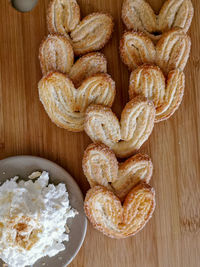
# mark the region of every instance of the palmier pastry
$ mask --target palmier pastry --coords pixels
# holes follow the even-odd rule
[[[80,23],[71,33],[72,42],[75,54],[80,55],[103,48],[110,38],[113,30],[113,21],[111,16],[107,14],[103,13],[92,13],[83,19]]]
[[[112,17],[108,14],[99,12],[90,14],[80,21],[80,10],[78,5],[75,0],[54,0],[50,3],[47,15],[47,20],[48,28],[50,33],[59,33],[64,35],[71,40],[74,50],[75,55],[82,55],[89,52],[100,50],[107,43],[111,36],[114,26]]]
[[[96,229],[102,232],[106,235],[113,238],[125,238],[131,236],[135,234],[142,229],[151,217],[155,208],[155,193],[154,189],[150,186],[142,183],[135,187],[129,192],[124,201],[123,207],[119,199],[113,192],[102,186],[96,186],[92,188],[87,192],[84,204],[85,213],[92,224]]]
[[[152,65],[147,65],[147,64],[139,67],[131,73],[130,79],[129,90],[129,95],[130,99],[131,99],[138,95],[142,95],[147,98],[153,101],[156,108],[156,113],[155,122],[157,122],[168,119],[178,108],[182,100],[184,93],[185,81],[185,77],[183,72],[178,69],[170,71],[166,79],[159,67]]]
[[[190,51],[191,43],[189,36],[185,34],[182,30],[178,29],[174,29],[164,34],[163,34],[159,41],[155,45],[148,36],[141,32],[135,32],[133,31],[124,33],[120,42],[120,52],[122,60],[129,68],[131,70],[133,70],[139,66],[145,63],[149,63],[158,65],[164,72],[166,74],[170,71],[178,68],[178,69],[182,70],[184,69],[188,59]]]
[[[48,29],[50,33],[59,33],[65,35],[68,39],[69,37],[68,33],[75,29],[76,27],[80,22],[80,8],[76,0],[52,0],[49,5],[47,13],[47,23]]]
[[[57,34],[50,34],[52,35],[48,35],[48,37],[44,39],[40,46],[39,53],[39,58],[42,71],[43,75],[45,75],[50,72],[53,71],[58,71],[64,73],[69,73],[74,63],[74,55],[73,48],[71,44],[67,38],[65,36]]]
[[[85,111],[91,103],[96,103],[106,105],[110,107],[114,101],[115,93],[115,83],[108,74],[97,74],[91,77],[84,80],[80,87],[76,90],[71,80],[65,75],[61,73],[57,72],[52,72],[42,78],[39,83],[39,93],[40,99],[47,113],[53,122],[58,126],[66,129],[70,131],[78,132],[84,130]]]
[[[73,48],[68,40],[65,36],[57,34],[51,34],[43,41],[40,47],[39,53],[39,57],[42,71],[43,75],[45,75],[53,71],[57,71],[68,74],[70,79],[71,79],[76,87],[80,86],[83,80],[95,74],[100,73],[107,73],[107,62],[105,57],[102,53],[96,52],[90,53],[80,58],[74,63],[74,57]]]
[[[140,96],[138,96],[127,103],[121,115],[121,119],[120,124],[118,119],[109,107],[107,107],[100,105],[90,105],[86,111],[85,127],[84,128],[89,137],[95,142],[99,142],[103,143],[112,149],[117,156],[122,158],[127,157],[131,155],[141,147],[143,143],[147,140],[151,133],[154,125],[155,115],[155,108],[152,102]]]
[[[150,38],[154,40],[158,40],[162,35],[164,33],[175,27],[179,27],[186,33],[190,26],[193,16],[194,11],[193,6],[191,0],[169,0],[165,1],[158,15],[156,15],[149,4],[144,0],[124,0],[122,8],[122,18],[124,23],[129,30],[141,31],[147,34]]]
[[[80,86],[82,82],[82,81],[91,76],[98,73],[106,73],[107,71],[107,61],[105,57],[102,53],[97,52],[94,52],[87,54],[78,59],[73,66],[70,71],[69,74],[70,79],[71,79],[76,87]]]
[[[112,191],[123,201],[126,196],[131,189],[141,181],[148,183],[151,178],[153,169],[153,165],[149,156],[142,154],[137,154],[131,157],[122,163],[118,163],[117,159],[114,153],[106,146],[102,144],[97,144],[93,143],[85,150],[82,164],[84,173],[91,187],[98,185],[101,185]]]

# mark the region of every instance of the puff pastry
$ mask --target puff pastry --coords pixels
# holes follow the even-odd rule
[[[96,229],[102,232],[106,235],[113,238],[125,238],[131,236],[135,234],[142,229],[151,217],[155,208],[155,192],[153,188],[146,184],[142,183],[135,187],[128,193],[122,206],[121,202],[113,192],[102,186],[96,186],[92,188],[87,192],[84,204],[85,213],[92,224]]]
[[[140,65],[146,63],[150,63],[158,65],[164,72],[166,74],[170,71],[178,68],[182,71],[184,69],[188,59],[190,51],[191,43],[189,36],[185,34],[182,30],[178,29],[173,29],[168,32],[163,34],[159,41],[154,45],[150,38],[142,32],[135,32],[133,31],[124,33],[120,42],[120,52],[122,60],[129,68],[130,70],[134,70],[136,68]]]
[[[86,116],[84,129],[93,142],[99,142],[103,143],[112,149],[117,156],[123,158],[131,155],[141,147],[143,143],[147,140],[151,133],[153,129],[155,117],[155,108],[152,102],[140,96],[138,96],[127,103],[121,115],[121,119],[120,124],[118,119],[109,107],[107,107],[100,105],[90,105],[86,111]]]
[[[142,95],[148,99],[153,101],[156,108],[156,113],[155,122],[157,122],[168,119],[169,117],[173,115],[178,108],[182,100],[184,93],[185,81],[185,77],[183,72],[178,69],[170,71],[166,79],[159,67],[154,65],[150,65],[146,64],[139,67],[131,73],[129,87],[129,95],[130,99],[131,99],[138,95]]]
[[[47,22],[48,28],[50,33],[59,33],[65,35],[70,41],[73,46],[75,55],[82,55],[86,53],[95,51],[101,49],[107,43],[111,36],[113,29],[114,24],[112,18],[109,14],[97,12],[98,13],[93,13],[87,16],[80,22],[80,10],[79,6],[75,0],[53,0],[50,4],[48,9],[47,16]]]
[[[74,55],[73,48],[71,44],[67,38],[65,36],[57,34],[52,34],[47,36],[42,42],[40,46],[39,53],[39,57],[41,68],[43,75],[45,75],[49,72],[54,71],[58,71],[64,73],[69,73],[74,63]]]
[[[82,163],[83,170],[86,177],[91,187],[98,185],[101,185],[112,191],[123,201],[125,197],[131,189],[141,181],[148,183],[151,178],[153,169],[153,165],[149,156],[142,154],[137,154],[131,157],[122,163],[118,163],[117,159],[114,153],[108,147],[103,144],[97,144],[93,143],[85,150]]]
[[[69,73],[69,75],[70,79],[71,79],[76,87],[80,86],[82,82],[82,81],[91,76],[98,73],[106,73],[107,71],[107,61],[105,57],[102,53],[97,52],[94,52],[87,54],[78,59],[72,67]]]
[[[78,24],[79,24],[80,20],[80,8],[76,0],[52,0],[49,5],[47,13],[47,23],[48,29],[50,33],[59,33],[65,35],[68,39],[69,37],[68,33],[75,29]]]
[[[104,47],[110,38],[113,30],[113,26],[114,26],[112,17],[108,14],[102,13],[92,13],[84,18],[80,23],[71,33],[72,42],[75,54],[77,55],[81,55],[89,52],[99,50]]]
[[[175,27],[179,27],[186,33],[190,26],[193,16],[194,11],[193,6],[191,0],[169,0],[165,1],[158,15],[156,15],[149,4],[144,0],[124,0],[122,8],[122,18],[124,23],[129,30],[141,31],[147,34],[150,38],[154,40],[158,40],[162,35],[164,33]]]
[[[38,85],[40,99],[47,113],[53,122],[58,126],[66,129],[70,131],[78,132],[83,130],[84,128],[85,112],[88,106],[92,103],[96,103],[106,105],[110,107],[114,101],[115,93],[115,83],[108,74],[97,74],[84,80],[80,87],[76,90],[71,80],[65,75],[61,73],[57,72],[52,72],[45,76],[41,79]]]
[[[95,74],[100,73],[107,73],[107,61],[105,57],[102,53],[96,52],[90,53],[85,55],[80,58],[74,63],[74,57],[73,48],[70,42],[65,36],[57,34],[51,34],[41,43],[39,51],[39,58],[42,71],[43,75],[45,75],[53,71],[57,71],[68,74],[70,78],[73,82],[76,87],[80,86],[83,80]]]

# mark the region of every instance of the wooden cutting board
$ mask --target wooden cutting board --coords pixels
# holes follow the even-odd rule
[[[200,90],[199,86],[200,72],[200,23],[199,16],[200,0],[193,0],[194,7],[196,12],[189,34],[192,40],[192,52],[185,71],[186,77],[186,86],[184,99],[180,108],[172,118],[155,126],[153,133],[147,143],[140,150],[149,154],[154,164],[154,173],[151,183],[156,189],[157,208],[153,217],[144,230],[139,233],[134,237],[123,240],[113,240],[104,236],[89,225],[85,242],[78,255],[69,267],[189,267],[197,267],[200,263],[200,140]],[[84,133],[71,133],[57,127],[50,121],[38,99],[37,83],[41,77],[41,73],[38,58],[38,48],[41,41],[47,33],[45,18],[48,0],[39,0],[37,6],[30,13],[20,13],[13,9],[8,0],[1,0],[0,11],[0,129],[0,159],[17,154],[27,154],[41,156],[56,162],[65,168],[76,180],[84,193],[88,190],[89,186],[82,172],[81,163],[84,150],[91,141]],[[121,61],[118,53],[119,41],[124,29],[121,19],[121,8],[122,0],[78,0],[81,7],[82,16],[95,11],[104,11],[111,12],[115,20],[115,29],[112,39],[103,51],[108,59],[109,72],[116,82],[117,88],[117,94],[113,109],[118,115],[128,100],[128,88],[129,74],[127,69]],[[164,1],[160,0],[151,0],[150,3],[157,12]]]

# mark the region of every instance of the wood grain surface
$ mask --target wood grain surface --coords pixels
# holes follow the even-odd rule
[[[196,13],[189,34],[192,40],[192,49],[190,58],[185,70],[186,78],[186,86],[184,99],[182,105],[172,118],[155,126],[153,133],[147,143],[140,150],[149,154],[154,164],[154,173],[151,183],[156,189],[157,208],[153,217],[144,230],[134,237],[123,240],[113,240],[106,237],[92,228],[89,223],[86,239],[82,248],[70,267],[189,267],[198,267],[200,263],[200,147],[199,135],[200,129],[200,90],[199,86],[200,72],[200,23],[199,16],[200,0],[193,0],[194,7]],[[38,58],[38,48],[41,41],[47,33],[45,18],[48,0],[39,0],[37,6],[30,13],[20,13],[13,9],[8,0],[1,0],[0,11],[0,129],[0,159],[13,155],[22,154],[36,155],[47,158],[63,166],[75,179],[85,194],[89,186],[82,172],[81,163],[84,150],[91,141],[84,133],[71,133],[57,127],[51,122],[38,99],[37,83],[41,77],[41,73]],[[108,59],[109,72],[116,82],[117,88],[117,94],[113,109],[118,115],[128,100],[128,86],[129,74],[127,69],[121,61],[118,53],[119,41],[124,29],[121,19],[121,8],[122,0],[78,0],[81,7],[82,16],[95,11],[104,11],[111,12],[115,21],[115,29],[112,39],[103,51]],[[153,8],[158,11],[163,1],[159,0],[149,1]]]

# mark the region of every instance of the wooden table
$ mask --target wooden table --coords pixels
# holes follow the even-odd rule
[[[147,143],[140,150],[149,154],[154,164],[154,173],[151,183],[156,189],[157,208],[153,217],[145,229],[134,237],[123,240],[113,240],[104,236],[89,225],[85,242],[78,255],[69,267],[168,267],[198,267],[200,263],[200,163],[200,141],[199,137],[200,127],[200,90],[199,86],[200,72],[200,21],[199,16],[200,0],[193,0],[196,13],[189,33],[192,39],[192,52],[185,71],[186,77],[186,86],[184,99],[180,108],[172,118],[155,126],[153,133]],[[38,48],[41,41],[47,33],[47,28],[45,20],[45,13],[49,0],[39,0],[34,10],[29,13],[20,13],[13,9],[7,0],[1,0],[0,11],[0,137],[0,159],[17,154],[27,154],[41,156],[56,162],[65,168],[76,180],[85,194],[89,186],[82,172],[81,163],[84,150],[91,141],[84,133],[71,133],[57,127],[50,121],[38,99],[37,83],[41,77],[41,73],[38,58]],[[118,49],[120,37],[124,29],[121,19],[121,8],[122,0],[78,0],[83,16],[95,11],[106,11],[111,12],[115,20],[115,31],[112,39],[103,51],[108,59],[109,72],[116,82],[117,88],[117,94],[113,109],[119,116],[123,107],[128,100],[128,86],[129,74],[127,69],[120,60]],[[163,1],[158,0],[149,1],[157,11]]]

